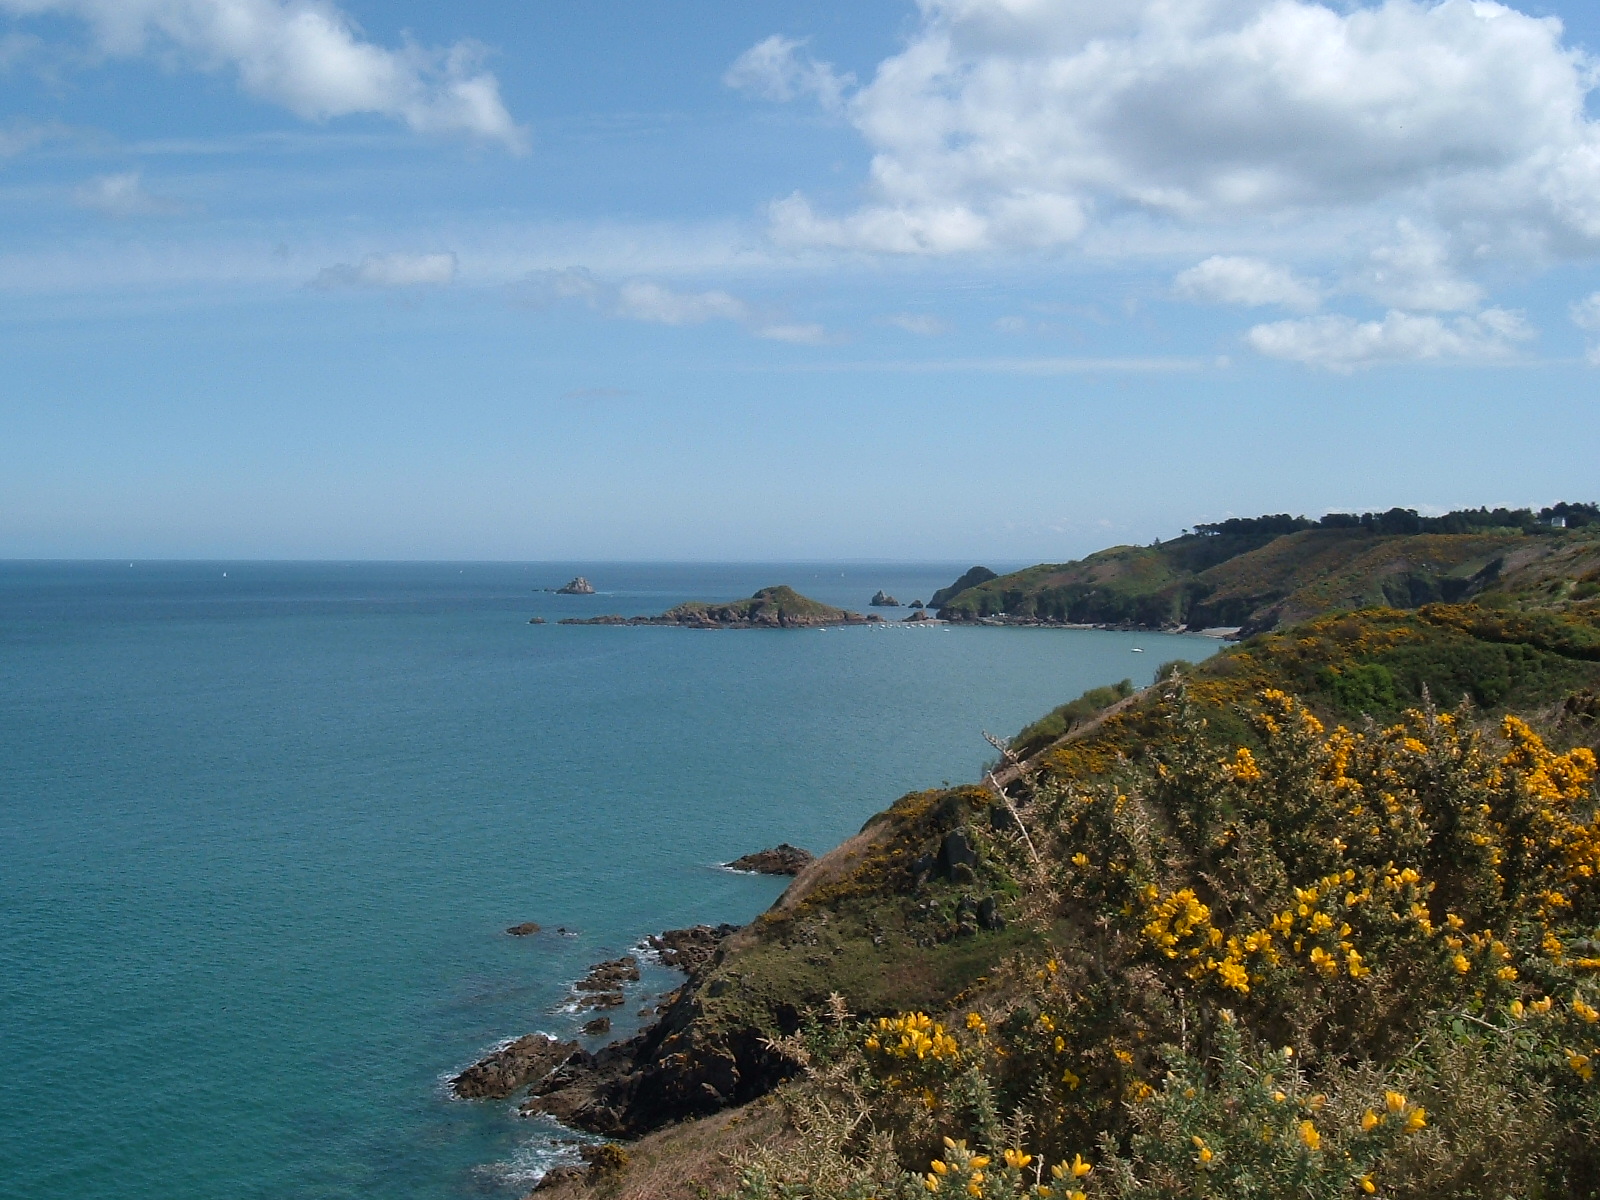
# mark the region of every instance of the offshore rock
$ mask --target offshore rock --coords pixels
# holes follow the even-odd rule
[[[506,933],[516,937],[524,937],[540,933],[542,928],[538,923],[529,921],[518,924],[507,928]]]
[[[880,590],[875,593],[870,602],[870,606],[877,607],[899,607],[899,602],[894,598]]]
[[[580,1049],[576,1042],[562,1042],[545,1034],[529,1034],[490,1054],[457,1075],[450,1082],[453,1094],[460,1099],[503,1099],[525,1085],[542,1080]]]
[[[577,1009],[605,1009],[619,1007],[625,1003],[624,985],[640,980],[640,972],[637,959],[631,955],[595,964],[586,976],[573,985]]]
[[[584,576],[578,576],[565,585],[557,590],[557,594],[572,595],[594,595],[596,589]]]
[[[567,625],[618,625],[663,626],[704,629],[747,628],[807,628],[874,623],[882,619],[875,615],[866,616],[820,603],[781,585],[762,589],[746,600],[723,603],[695,601],[679,605],[657,616],[624,617],[609,615],[586,619],[566,618],[559,623]]]
[[[815,859],[810,852],[783,842],[778,846],[746,855],[725,864],[728,869],[770,875],[795,876]]]

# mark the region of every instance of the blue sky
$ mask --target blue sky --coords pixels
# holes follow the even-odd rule
[[[1051,560],[1237,513],[1600,499],[1600,115],[1594,100],[1600,21],[1592,6],[1213,0],[862,0],[854,5],[696,0],[422,4],[363,0],[0,0],[0,556]]]

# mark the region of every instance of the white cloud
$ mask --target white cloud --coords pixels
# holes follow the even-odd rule
[[[394,51],[362,39],[353,21],[329,0],[0,0],[0,10],[19,16],[52,14],[76,17],[89,25],[98,51],[111,56],[175,55],[205,71],[234,70],[244,91],[313,121],[366,112],[400,120],[418,133],[465,134],[521,149],[526,139],[501,102],[497,78],[481,68],[481,50],[468,41],[439,52],[408,44]]]
[[[1458,274],[1450,260],[1450,250],[1443,237],[1420,229],[1410,221],[1399,222],[1397,242],[1376,247],[1370,252],[1367,263],[1353,283],[1356,287],[1383,304],[1403,309],[1442,311],[1464,311],[1478,306],[1483,300],[1483,288]]]
[[[654,281],[635,279],[616,285],[608,284],[583,268],[532,272],[513,293],[523,302],[539,309],[564,302],[578,302],[609,317],[673,326],[690,326],[720,320],[741,324],[757,337],[794,344],[815,345],[833,341],[826,328],[818,324],[794,323],[774,319],[738,297],[722,290],[678,291]]]
[[[369,254],[355,264],[341,263],[324,268],[307,286],[320,290],[334,290],[344,288],[366,288],[387,289],[432,286],[447,286],[454,282],[457,272],[457,256],[447,253],[417,254],[392,253],[388,254]]]
[[[700,324],[712,319],[743,321],[749,317],[748,307],[740,300],[723,291],[692,293],[675,292],[659,284],[643,281],[632,281],[622,285],[617,291],[613,309],[616,315],[636,320],[676,326]]]
[[[1297,278],[1289,269],[1256,258],[1216,255],[1179,274],[1174,281],[1175,292],[1182,298],[1199,302],[1248,306],[1277,305],[1295,310],[1310,311],[1318,307],[1320,296],[1316,285]]]
[[[811,323],[777,324],[761,327],[755,330],[757,337],[799,345],[819,345],[828,344],[832,339],[823,325]]]
[[[1513,353],[1516,344],[1535,336],[1520,314],[1491,308],[1474,315],[1451,318],[1391,311],[1381,320],[1361,322],[1344,315],[1329,315],[1257,325],[1248,332],[1247,341],[1259,353],[1344,373],[1376,364],[1436,360],[1479,361],[1505,359]]]
[[[73,193],[73,203],[78,207],[116,218],[175,216],[187,211],[186,206],[176,200],[152,194],[144,188],[140,172],[131,171],[98,177],[79,186]]]
[[[74,136],[74,130],[59,122],[40,122],[25,120],[15,120],[0,128],[0,159],[15,157],[49,142],[67,139]]]
[[[771,205],[772,232],[783,243],[897,253],[933,254],[1058,246],[1127,220],[1200,232],[1221,252],[1244,229],[1323,228],[1332,212],[1365,213],[1392,231],[1396,215],[1451,236],[1472,230],[1471,253],[1590,253],[1600,248],[1600,125],[1586,116],[1585,101],[1597,78],[1594,61],[1563,43],[1560,23],[1485,0],[1385,0],[1381,3],[1299,0],[919,0],[921,23],[902,50],[880,63],[871,81],[845,99],[846,112],[874,153],[865,205],[841,214],[820,213],[799,193]],[[1404,239],[1374,254],[1357,285],[1411,308],[1456,309],[1479,302],[1474,285],[1451,276],[1448,256]],[[739,60],[769,96],[807,91],[787,79],[793,43],[770,39]],[[1361,259],[1372,245],[1348,247]]]
[[[951,332],[952,327],[947,321],[930,314],[901,313],[888,315],[880,318],[881,323],[898,328],[906,332],[925,337],[937,337]]]
[[[1600,333],[1600,290],[1581,300],[1574,302],[1569,309],[1571,319],[1579,328],[1591,333]],[[1591,365],[1600,366],[1600,342],[1590,341],[1586,348],[1586,358]]]
[[[1573,303],[1569,310],[1572,321],[1581,329],[1591,332],[1600,332],[1600,292],[1595,292],[1582,300]]]
[[[797,52],[805,45],[803,41],[773,35],[747,50],[728,69],[723,78],[726,86],[772,101],[785,102],[811,94],[826,111],[839,112],[844,108],[845,93],[857,83],[852,74],[838,75],[829,64],[818,62]]]

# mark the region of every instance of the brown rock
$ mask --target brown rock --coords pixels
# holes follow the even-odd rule
[[[663,964],[692,975],[711,959],[721,941],[741,928],[731,923],[717,926],[699,925],[685,929],[671,930],[649,937],[646,942],[658,955]]]
[[[611,1017],[600,1016],[582,1025],[582,1031],[585,1035],[594,1036],[604,1035],[610,1032],[612,1025]]]
[[[532,921],[521,923],[508,928],[506,932],[512,936],[523,937],[537,934],[542,930],[540,925]]]
[[[783,843],[778,846],[743,856],[726,864],[729,869],[771,875],[796,875],[813,861],[813,855],[806,850]]]
[[[451,1086],[454,1095],[461,1099],[505,1098],[524,1085],[541,1080],[580,1049],[576,1042],[562,1042],[543,1034],[529,1034],[481,1059],[452,1079]]]

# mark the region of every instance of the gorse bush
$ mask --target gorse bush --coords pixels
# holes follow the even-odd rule
[[[862,1023],[836,1012],[779,1046],[807,1068],[790,1093],[807,1158],[774,1151],[746,1163],[741,1200],[928,1195],[1055,1198],[1576,1196],[1600,1194],[1600,838],[1592,751],[1555,749],[1518,717],[1479,729],[1470,710],[1411,709],[1391,723],[1329,728],[1290,694],[1266,689],[1215,729],[1179,681],[1167,686],[1155,717],[1163,731],[1137,758],[1085,776],[1040,773],[1019,810],[1027,834],[975,831],[986,857],[1016,881],[1018,918],[1032,920],[1047,951],[1008,961],[953,1015],[909,1013]],[[1347,686],[1386,698],[1381,676],[1350,673]]]

